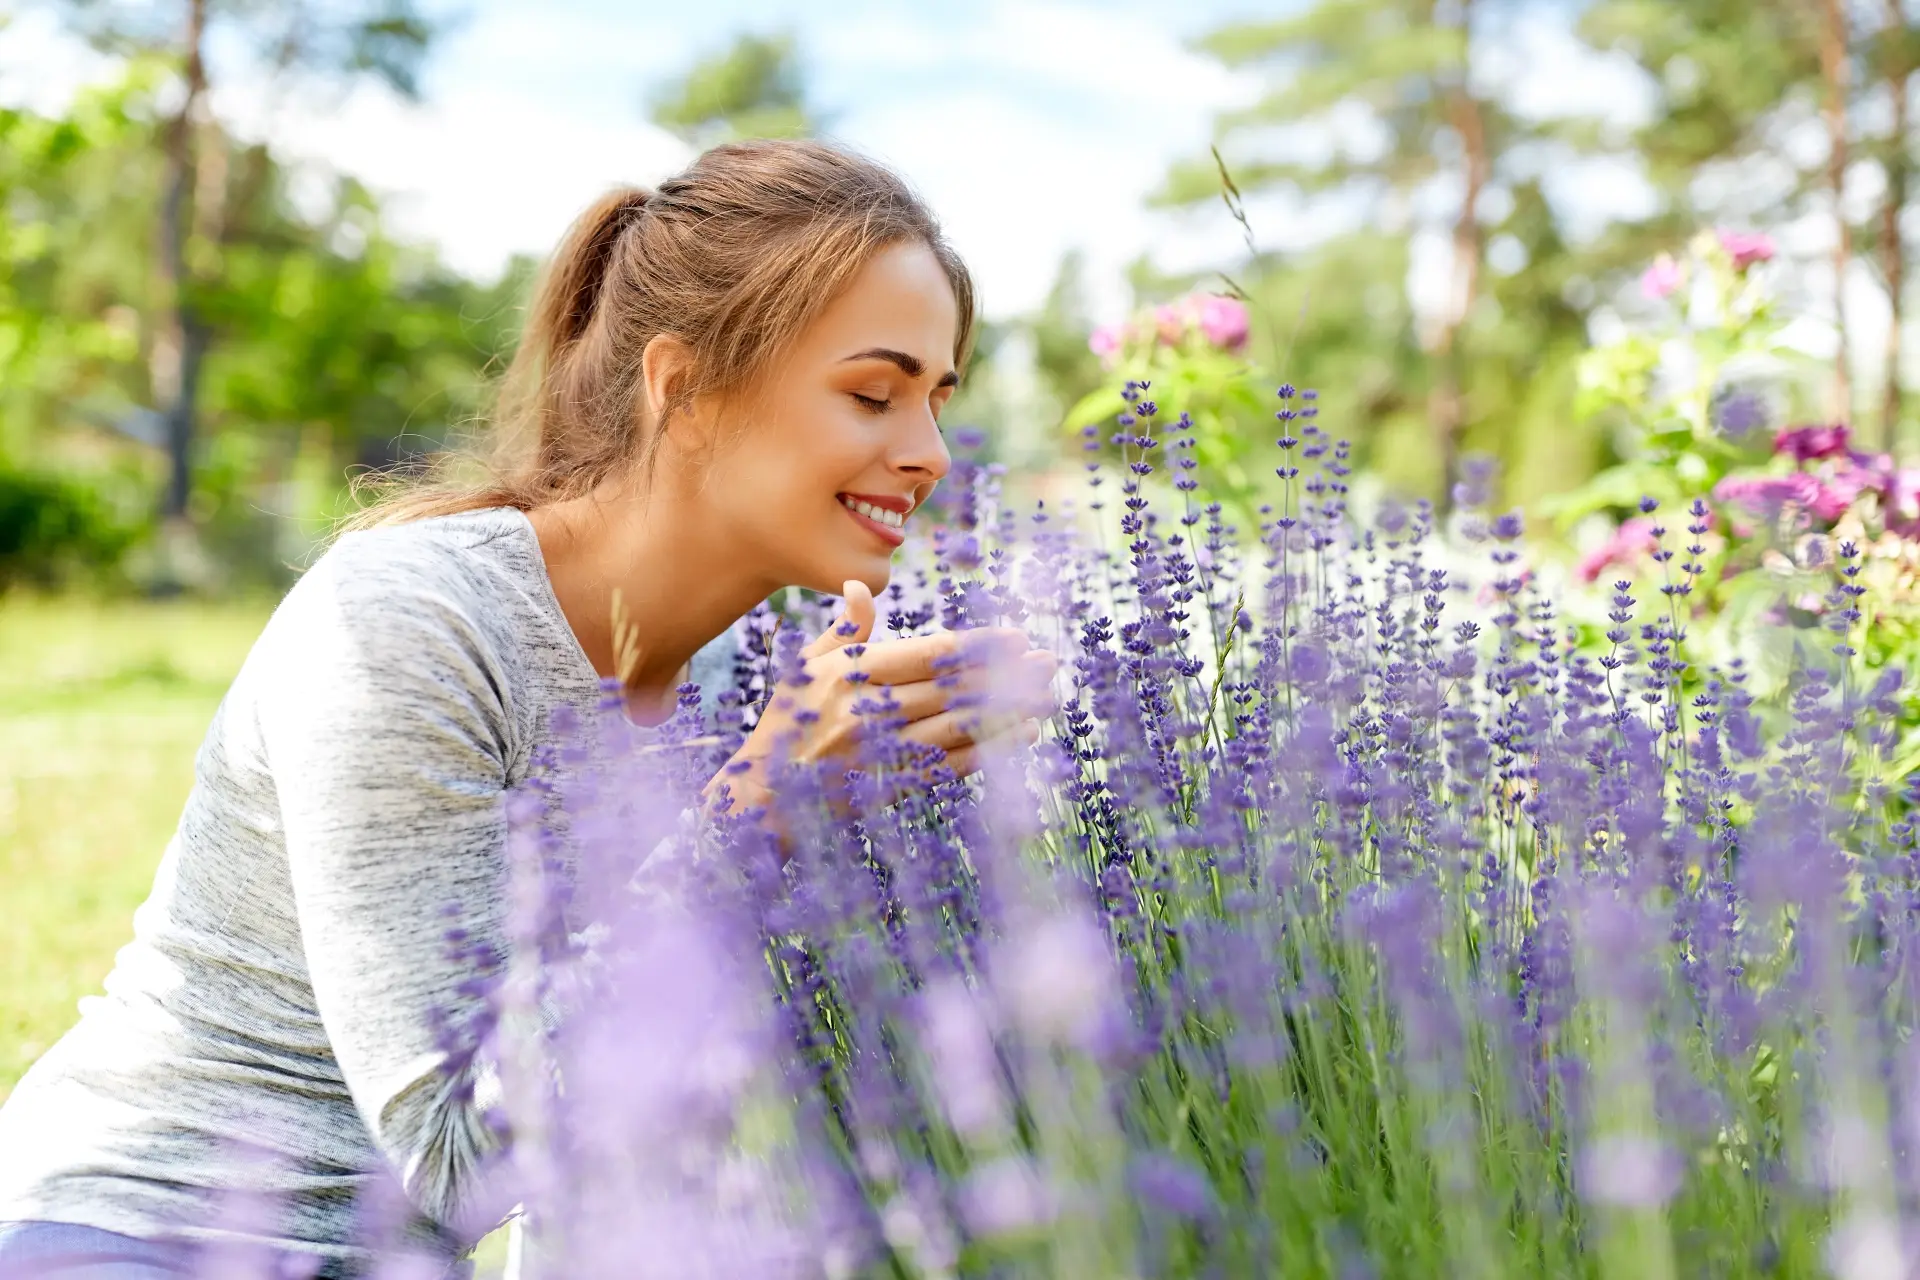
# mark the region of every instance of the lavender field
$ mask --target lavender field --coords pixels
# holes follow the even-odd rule
[[[688,688],[680,717],[656,731],[586,723],[513,809],[518,860],[514,958],[476,956],[486,995],[447,1022],[459,1079],[498,1081],[497,1128],[515,1138],[475,1212],[526,1206],[532,1268],[549,1275],[1907,1275],[1919,1257],[1920,1069],[1912,1045],[1920,874],[1902,747],[1913,720],[1899,668],[1864,672],[1861,549],[1840,540],[1817,571],[1827,603],[1775,693],[1759,697],[1741,659],[1714,667],[1692,652],[1696,590],[1726,553],[1706,501],[1669,515],[1649,498],[1647,558],[1605,590],[1598,629],[1539,588],[1521,518],[1482,510],[1470,476],[1444,524],[1426,504],[1351,511],[1346,449],[1318,426],[1313,392],[1278,392],[1281,500],[1241,530],[1210,500],[1186,421],[1135,383],[1079,512],[1019,510],[1000,500],[997,467],[962,466],[953,517],[880,600],[890,631],[1015,625],[1062,657],[1062,711],[1042,740],[963,782],[888,733],[885,688],[877,685],[864,767],[837,777],[790,765],[777,803],[786,845],[750,818],[695,832],[678,815],[784,681],[804,678],[798,647],[830,613],[751,616],[717,735]],[[1118,540],[1078,536],[1105,518]]]

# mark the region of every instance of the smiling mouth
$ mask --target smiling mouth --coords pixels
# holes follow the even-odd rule
[[[906,513],[893,511],[843,493],[836,496],[841,504],[850,510],[878,523],[897,530],[903,527]]]

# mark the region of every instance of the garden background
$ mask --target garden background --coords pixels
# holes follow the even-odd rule
[[[714,140],[819,133],[881,155],[929,195],[983,283],[984,337],[947,421],[981,426],[1014,494],[1048,494],[1078,479],[1081,427],[1114,412],[1122,376],[1151,371],[1202,427],[1201,455],[1257,504],[1276,380],[1319,389],[1322,425],[1353,442],[1356,501],[1452,497],[1479,457],[1498,460],[1495,505],[1525,510],[1540,559],[1572,567],[1625,557],[1637,495],[1678,475],[1683,497],[1724,480],[1733,463],[1699,443],[1743,412],[1773,427],[1844,421],[1857,449],[1908,455],[1919,431],[1906,255],[1914,239],[1908,88],[1920,49],[1902,0],[1327,0],[1323,3],[985,3],[914,12],[883,5],[705,5],[698,14],[642,18],[611,5],[70,0],[0,16],[0,729],[0,1098],[100,983],[176,820],[203,727],[274,600],[349,505],[352,474],[427,458],[476,422],[541,248],[605,185],[659,179]],[[1753,403],[1687,403],[1654,374],[1681,331],[1696,367],[1766,357]],[[1767,272],[1763,312],[1675,310],[1699,289],[1743,284],[1750,268]]]

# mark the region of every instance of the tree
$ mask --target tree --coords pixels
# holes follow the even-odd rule
[[[754,137],[807,137],[819,132],[819,122],[807,106],[803,70],[791,34],[765,36],[743,32],[724,52],[699,60],[681,76],[661,87],[648,101],[649,119],[701,151],[723,141]]]
[[[153,292],[152,201],[143,192],[158,172],[154,123],[147,104],[162,69],[136,63],[119,83],[83,91],[63,117],[46,117],[21,108],[0,109],[0,200],[10,215],[0,223],[0,463],[46,464],[43,447],[56,424],[125,422],[125,408],[148,398],[140,338],[143,315]]]
[[[276,578],[307,549],[298,519],[322,515],[335,504],[347,467],[386,465],[435,448],[483,408],[488,364],[507,349],[532,264],[522,262],[495,285],[478,285],[449,272],[428,249],[398,242],[384,228],[378,203],[358,182],[341,177],[318,217],[291,200],[289,172],[264,143],[241,143],[218,128],[202,131],[196,143],[219,158],[219,267],[196,280],[196,317],[221,339],[204,352],[196,395],[198,438],[190,510],[195,532],[193,556],[160,568],[180,582],[192,581],[194,561],[210,555],[221,574]],[[165,160],[155,144],[171,116],[154,102],[172,75],[157,62],[135,59],[121,82],[83,92],[63,118],[0,109],[0,199],[11,215],[0,229],[0,472],[51,473],[91,490],[125,522],[146,523],[173,470],[142,344],[170,302],[156,281],[151,190]]]
[[[202,367],[218,335],[209,321],[202,295],[219,280],[222,252],[230,243],[230,208],[247,206],[262,177],[259,158],[236,177],[228,171],[228,148],[210,144],[219,132],[209,108],[211,86],[206,51],[215,31],[225,30],[252,51],[261,70],[279,83],[312,82],[336,85],[369,76],[406,97],[418,96],[417,72],[434,33],[408,0],[368,0],[343,6],[314,0],[179,0],[178,5],[154,5],[143,0],[68,0],[69,19],[94,45],[113,52],[161,54],[175,61],[181,84],[179,103],[161,133],[163,164],[156,230],[158,279],[164,298],[148,347],[152,392],[163,416],[170,471],[161,511],[170,524],[183,526],[191,495]]]
[[[1850,419],[1852,406],[1848,335],[1844,283],[1852,255],[1850,228],[1844,212],[1843,201],[1848,160],[1848,125],[1851,49],[1850,23],[1842,0],[1823,0],[1819,43],[1822,87],[1822,113],[1827,128],[1828,154],[1826,170],[1828,196],[1832,203],[1835,237],[1832,260],[1835,324],[1838,338],[1832,396],[1834,412],[1837,418]]]
[[[1856,249],[1877,267],[1891,307],[1885,388],[1878,417],[1884,443],[1894,443],[1902,406],[1898,354],[1908,276],[1899,218],[1908,204],[1910,163],[1908,84],[1920,61],[1920,44],[1900,0],[1674,0],[1655,5],[1640,0],[1596,0],[1582,17],[1579,31],[1593,46],[1632,57],[1661,88],[1654,115],[1630,140],[1669,208],[1665,222],[1677,234],[1682,227],[1725,219],[1779,224],[1816,211],[1832,217],[1835,322],[1841,336],[1831,398],[1837,411],[1851,418],[1857,406],[1848,375],[1849,327],[1840,286]],[[1841,197],[1850,169],[1861,162],[1880,168],[1885,190],[1876,225],[1848,223]],[[1864,103],[1875,92],[1885,93],[1888,125],[1870,145],[1863,145]],[[1826,138],[1824,153],[1799,160],[1785,141],[1792,131],[1817,125]],[[1731,179],[1703,185],[1695,180],[1703,171]]]
[[[1419,342],[1424,352],[1413,371],[1424,390],[1425,412],[1443,503],[1452,492],[1463,442],[1492,415],[1478,373],[1488,332],[1503,322],[1534,330],[1535,339],[1576,331],[1581,317],[1557,298],[1543,300],[1514,289],[1489,297],[1487,247],[1497,238],[1525,250],[1507,224],[1523,210],[1522,189],[1537,179],[1541,151],[1553,141],[1553,130],[1510,109],[1486,69],[1484,53],[1525,6],[1516,0],[1324,0],[1286,19],[1230,24],[1204,37],[1198,45],[1232,68],[1266,70],[1271,87],[1256,103],[1217,118],[1214,138],[1244,194],[1289,193],[1300,203],[1334,202],[1376,242],[1382,234],[1402,242],[1420,228],[1444,236],[1450,250],[1449,289]],[[1189,206],[1219,198],[1220,171],[1211,156],[1177,164],[1153,199],[1164,206]],[[1301,155],[1299,129],[1340,140],[1329,157]],[[1546,303],[1539,315],[1510,316],[1504,308],[1519,301]],[[1382,332],[1360,338],[1380,354],[1398,336]],[[1378,400],[1382,412],[1397,411],[1407,388]],[[1525,355],[1515,386],[1528,383]],[[1535,252],[1559,243],[1536,237]],[[1320,323],[1321,297],[1309,325]],[[1543,334],[1541,322],[1560,327]]]
[[[1901,217],[1908,204],[1911,169],[1910,81],[1920,66],[1920,34],[1906,16],[1902,0],[1881,0],[1878,25],[1869,42],[1868,60],[1888,96],[1889,122],[1876,153],[1886,180],[1886,193],[1881,202],[1877,254],[1890,306],[1890,319],[1885,346],[1882,415],[1884,435],[1889,446],[1896,442],[1903,413],[1903,389],[1899,374],[1907,271]]]

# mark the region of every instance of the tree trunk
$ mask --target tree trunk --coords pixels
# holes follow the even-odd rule
[[[1908,128],[1909,105],[1907,83],[1913,69],[1909,61],[1902,0],[1885,0],[1886,30],[1883,34],[1886,51],[1885,73],[1892,109],[1892,133],[1886,153],[1887,192],[1882,209],[1881,255],[1890,304],[1890,319],[1885,351],[1886,366],[1883,407],[1883,442],[1890,448],[1896,447],[1903,405],[1903,391],[1900,374],[1905,258],[1900,219],[1907,202],[1909,177]]]
[[[1844,295],[1846,271],[1851,258],[1851,237],[1842,202],[1847,161],[1848,29],[1843,0],[1824,0],[1825,21],[1821,45],[1821,63],[1825,94],[1824,111],[1829,137],[1828,183],[1832,200],[1836,231],[1833,264],[1835,279],[1835,321],[1838,339],[1832,398],[1836,420],[1847,421],[1851,418],[1851,394],[1848,360],[1849,348]]]
[[[199,373],[209,338],[194,309],[187,259],[189,193],[195,182],[194,133],[207,88],[203,51],[208,0],[188,0],[184,41],[184,96],[178,112],[168,123],[165,136],[164,189],[159,218],[159,263],[167,316],[163,331],[155,339],[150,366],[154,395],[166,425],[169,479],[162,508],[162,517],[171,523],[184,519],[191,494],[191,470]]]
[[[1472,0],[1460,0],[1457,11],[1460,31],[1460,59],[1456,81],[1448,90],[1448,114],[1463,148],[1464,193],[1452,236],[1453,281],[1437,356],[1436,378],[1428,412],[1440,454],[1442,477],[1441,512],[1450,511],[1459,474],[1459,445],[1465,422],[1461,335],[1476,299],[1482,247],[1477,215],[1479,202],[1491,174],[1481,104],[1473,95],[1470,81],[1472,61]]]

